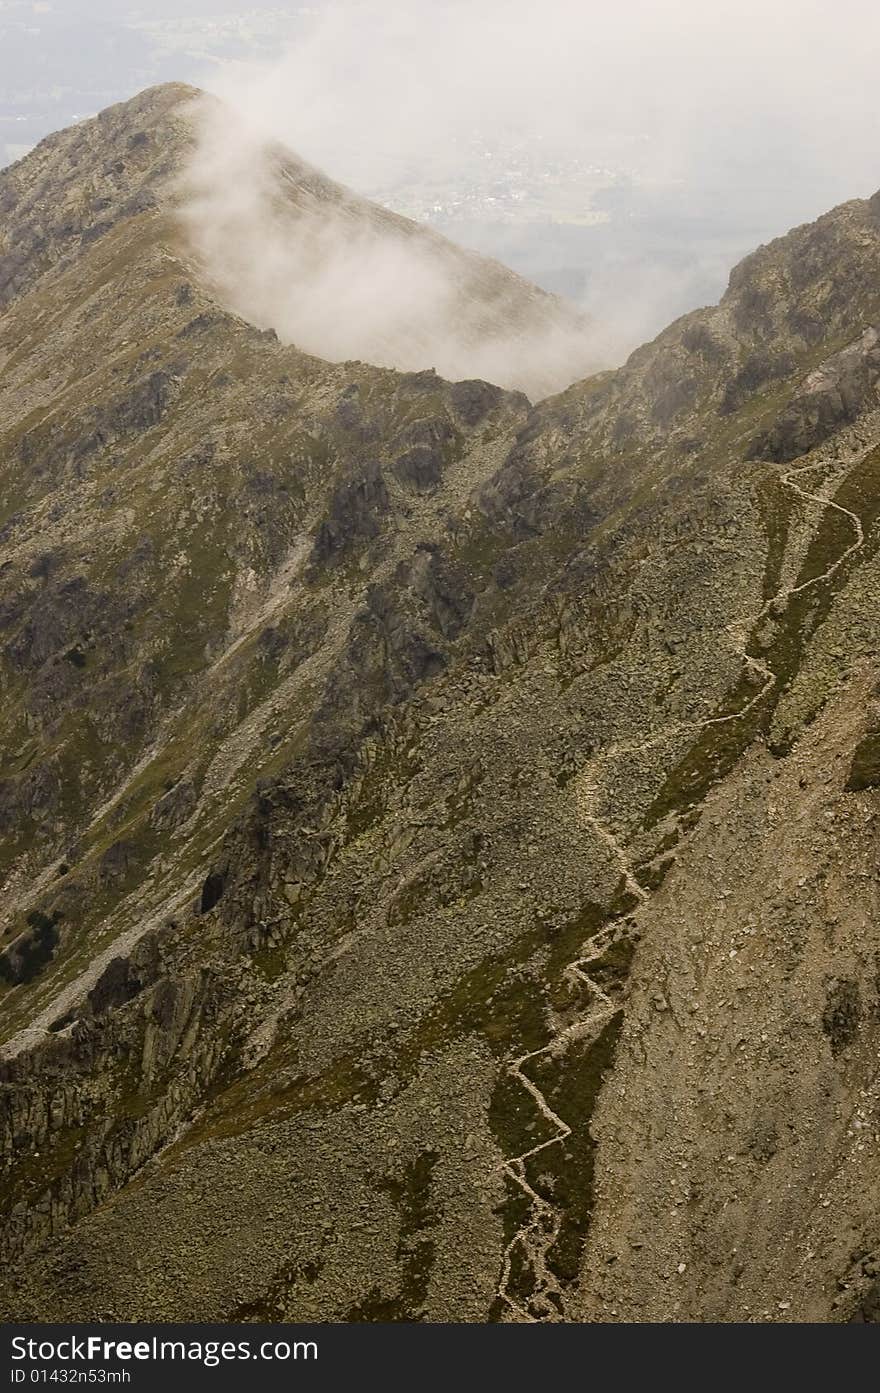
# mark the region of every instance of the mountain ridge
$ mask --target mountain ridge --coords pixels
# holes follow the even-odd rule
[[[430,353],[440,352],[457,377],[475,376],[472,367],[492,349],[499,372],[530,379],[513,385],[559,385],[563,353],[587,369],[596,360],[587,325],[573,308],[495,261],[455,246],[437,233],[357,196],[286,149],[249,131],[233,111],[194,88],[169,84],[107,109],[96,118],[45,138],[33,153],[2,172],[2,210],[7,231],[0,280],[0,306],[48,272],[66,253],[105,236],[115,225],[141,213],[167,214],[164,236],[168,252],[200,265],[225,307],[264,328],[274,327],[306,349],[325,343],[329,318],[352,323],[328,343],[336,359],[368,358],[371,347],[384,365],[420,370],[431,367]],[[394,286],[385,266],[391,258],[399,263],[398,274],[410,278],[410,303],[394,304]],[[364,275],[380,282],[363,304],[346,258],[360,258]],[[524,360],[519,340],[527,335],[533,347],[543,341],[546,366],[535,373]],[[308,322],[295,307],[315,280],[322,288]],[[273,257],[286,252],[284,264],[261,272]]]
[[[877,813],[878,573],[880,224],[876,199],[848,204],[741,262],[721,306],[687,315],[627,361],[537,404],[487,383],[316,360],[228,312],[136,213],[20,292],[1,317],[5,568],[0,573],[5,762],[0,787],[10,916],[3,949],[5,1058],[0,1066],[0,1141],[6,1192],[0,1310],[17,1319],[877,1320]]]

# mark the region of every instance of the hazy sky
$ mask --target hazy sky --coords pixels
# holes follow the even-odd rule
[[[813,211],[817,202],[868,191],[879,183],[876,83],[880,53],[880,5],[866,0],[627,0],[388,0],[314,0],[309,4],[237,4],[215,0],[0,0],[0,103],[45,100],[65,85],[129,92],[155,73],[225,86],[217,60],[272,52],[272,62],[232,86],[298,149],[348,181],[371,187],[390,168],[427,162],[455,169],[456,143],[477,127],[486,137],[514,131],[550,154],[573,149],[591,161],[617,157],[644,178],[666,186],[700,183],[721,199],[751,187],[759,198],[770,194],[797,217]]]
[[[249,74],[216,75],[217,85],[303,152],[350,182],[371,185],[389,161],[455,164],[456,144],[473,130],[515,132],[551,153],[575,150],[591,159],[619,158],[647,179],[663,185],[700,181],[723,196],[725,180],[736,186],[780,185],[796,216],[820,199],[870,192],[880,181],[876,88],[880,47],[880,5],[864,0],[651,0],[415,0],[347,0],[318,10],[292,51]]]

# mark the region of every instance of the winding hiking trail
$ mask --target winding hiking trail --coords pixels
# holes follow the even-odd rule
[[[555,1129],[555,1134],[526,1151],[504,1161],[499,1169],[519,1188],[530,1204],[527,1218],[504,1249],[497,1295],[514,1318],[530,1324],[565,1320],[565,1293],[549,1264],[549,1256],[558,1239],[563,1219],[561,1211],[537,1192],[528,1179],[527,1164],[549,1148],[565,1144],[574,1129],[551,1108],[543,1092],[524,1070],[533,1059],[562,1057],[571,1043],[589,1036],[593,1041],[619,1008],[588,973],[589,966],[602,958],[618,925],[614,918],[589,940],[588,951],[568,965],[563,975],[578,982],[589,994],[589,1005],[577,1020],[557,1030],[546,1045],[509,1061],[507,1071],[529,1094],[542,1118]],[[644,741],[612,745],[602,752],[594,763],[601,765],[621,755],[647,750],[677,735],[696,732],[742,719],[776,686],[777,676],[764,662],[748,653],[748,635],[772,610],[781,613],[792,598],[832,578],[851,556],[865,547],[865,535],[861,520],[855,513],[821,494],[809,492],[794,481],[797,477],[829,466],[821,460],[794,468],[780,476],[782,484],[802,500],[842,514],[851,524],[855,538],[826,570],[797,585],[782,585],[757,613],[733,621],[726,630],[736,639],[745,668],[761,680],[761,687],[739,711],[675,725]],[[583,822],[606,847],[620,866],[624,889],[638,907],[648,902],[649,894],[639,883],[626,849],[594,812],[600,786],[595,779],[580,783],[579,798]],[[510,1292],[516,1259],[532,1276],[532,1290],[525,1300],[519,1300]],[[847,477],[848,469],[836,481],[835,488]],[[849,468],[869,453],[866,449]]]

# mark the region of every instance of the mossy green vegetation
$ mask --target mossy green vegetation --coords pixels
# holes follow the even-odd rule
[[[856,747],[846,785],[848,791],[861,791],[880,788],[880,732],[874,731],[865,735]]]
[[[424,1304],[428,1295],[430,1279],[435,1260],[435,1243],[430,1234],[440,1217],[433,1195],[433,1174],[440,1158],[438,1152],[429,1149],[422,1151],[399,1171],[395,1170],[376,1179],[376,1189],[388,1193],[399,1216],[398,1236],[395,1253],[399,1275],[399,1291],[393,1296],[386,1295],[377,1284],[346,1313],[346,1320],[354,1322],[385,1322],[416,1321],[424,1319]]]

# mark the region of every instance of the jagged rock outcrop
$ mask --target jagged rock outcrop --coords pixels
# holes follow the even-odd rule
[[[753,449],[754,456],[785,462],[804,455],[863,414],[880,404],[880,331],[870,326],[857,340],[824,362],[808,375],[776,422],[767,433],[756,440]]]

